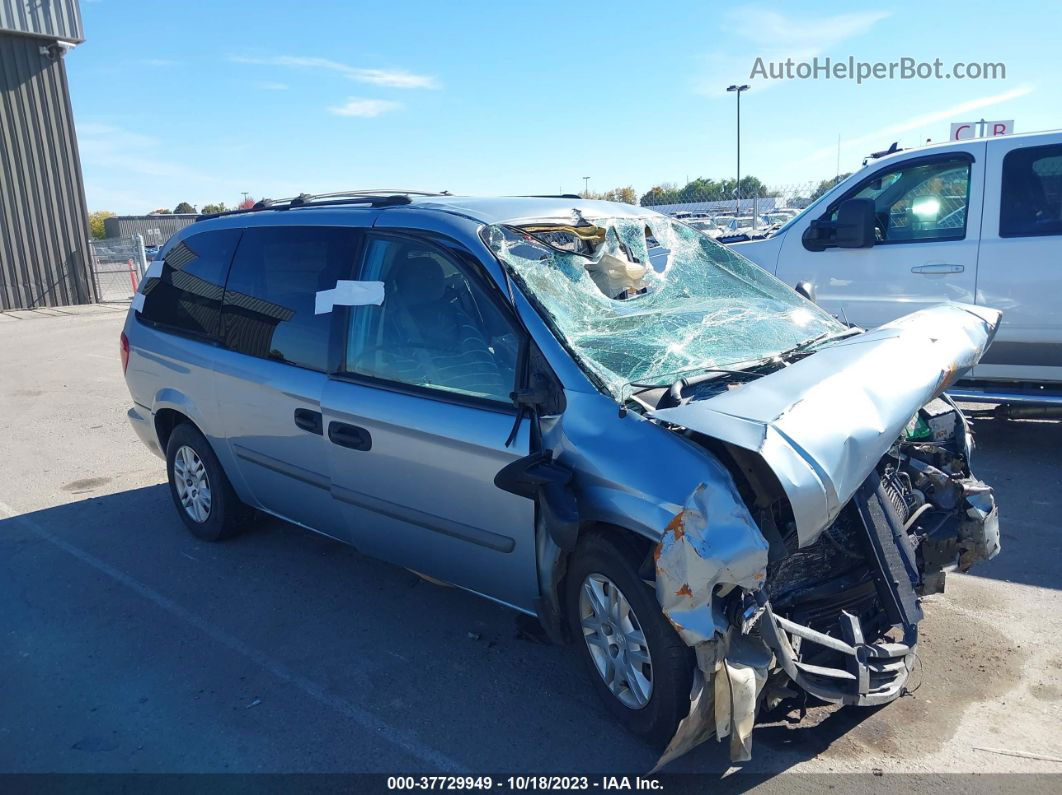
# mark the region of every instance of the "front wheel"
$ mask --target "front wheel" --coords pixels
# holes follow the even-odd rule
[[[637,570],[640,561],[633,547],[621,537],[610,538],[594,533],[582,539],[575,553],[567,578],[567,610],[573,637],[586,664],[594,687],[610,711],[627,729],[656,746],[663,747],[671,739],[680,721],[688,714],[695,656],[664,617],[652,588],[638,577]]]

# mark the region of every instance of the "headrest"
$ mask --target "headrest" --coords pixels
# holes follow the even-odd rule
[[[424,256],[410,258],[398,264],[394,283],[401,300],[408,306],[420,305],[441,299],[445,293],[446,281],[441,265],[434,259]]]

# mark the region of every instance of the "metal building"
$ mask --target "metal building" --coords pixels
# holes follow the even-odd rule
[[[158,215],[116,216],[104,220],[105,238],[141,236],[146,246],[163,245],[172,234],[193,223],[199,216],[195,214],[156,214]]]
[[[83,303],[95,301],[95,289],[90,271],[87,210],[64,59],[70,48],[84,40],[78,0],[0,0],[0,310]]]

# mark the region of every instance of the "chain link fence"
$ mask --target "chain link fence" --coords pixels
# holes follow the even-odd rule
[[[126,302],[131,300],[139,285],[147,266],[143,243],[143,239],[139,236],[100,239],[90,241],[93,277],[96,285],[99,302]]]
[[[831,180],[772,186],[765,185],[754,177],[742,178],[740,186],[733,180],[694,179],[683,186],[665,183],[640,194],[631,187],[619,188],[598,194],[591,192],[588,198],[599,198],[641,205],[680,219],[722,242],[727,242],[764,237],[781,227],[846,174]]]

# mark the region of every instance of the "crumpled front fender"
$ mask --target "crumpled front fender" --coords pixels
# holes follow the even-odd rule
[[[712,596],[719,586],[739,586],[752,592],[764,586],[768,556],[768,545],[730,480],[701,483],[693,492],[683,509],[669,523],[656,550],[656,594],[665,615],[685,642],[692,646],[710,641],[726,633],[729,621],[719,613]]]

